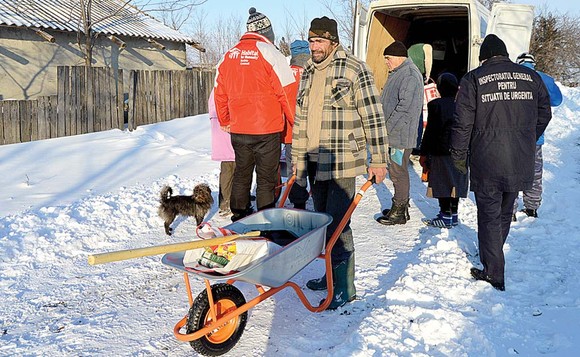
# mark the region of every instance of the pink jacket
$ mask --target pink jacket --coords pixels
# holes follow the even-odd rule
[[[216,108],[214,98],[214,92],[212,89],[208,102],[210,122],[211,124],[211,135],[212,151],[211,158],[215,161],[235,161],[235,156],[231,141],[230,134],[220,129],[220,123],[217,116]]]

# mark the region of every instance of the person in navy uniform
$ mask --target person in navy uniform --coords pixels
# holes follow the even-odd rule
[[[481,66],[467,73],[461,80],[456,102],[456,109],[451,129],[450,146],[454,166],[461,172],[466,173],[468,165],[470,172],[470,189],[476,195],[479,254],[483,269],[471,268],[471,275],[477,280],[486,281],[499,290],[505,290],[503,246],[509,233],[514,201],[520,191],[529,190],[533,184],[536,141],[541,136],[551,119],[550,99],[545,85],[540,76],[533,70],[511,62],[504,42],[495,35],[486,36],[481,46],[479,58]]]

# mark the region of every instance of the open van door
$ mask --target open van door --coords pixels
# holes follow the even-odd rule
[[[367,27],[367,16],[368,10],[364,7],[360,1],[356,1],[353,37],[353,54],[360,59],[364,61],[366,58],[366,53],[367,45],[366,41]]]
[[[534,12],[534,7],[531,5],[496,3],[493,5],[487,29],[486,34],[495,34],[505,42],[511,60],[515,62],[518,55],[524,52],[528,52],[530,44],[533,26]]]

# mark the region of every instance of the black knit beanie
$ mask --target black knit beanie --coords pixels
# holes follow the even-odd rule
[[[442,97],[454,97],[458,90],[458,81],[456,76],[449,72],[445,72],[440,74],[437,80],[437,88],[439,92]]]
[[[328,39],[334,42],[339,43],[339,39],[337,27],[337,22],[333,19],[324,16],[321,18],[316,18],[311,21],[310,29],[309,30],[308,39],[314,38],[318,37]]]
[[[498,37],[493,34],[488,34],[485,38],[480,48],[479,61],[483,61],[495,56],[504,56],[509,57],[505,43]]]
[[[408,57],[408,54],[406,46],[400,41],[395,41],[385,48],[383,52],[383,56],[391,56],[404,57]]]

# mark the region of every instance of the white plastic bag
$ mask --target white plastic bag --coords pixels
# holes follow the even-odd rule
[[[211,268],[200,264],[200,259],[207,248],[200,248],[186,251],[183,260],[183,266],[204,272],[215,272],[223,274],[227,274],[233,271],[239,271],[243,270],[254,261],[275,252],[282,247],[265,238],[255,238],[253,239],[238,239],[234,241],[225,243],[220,247],[222,251],[232,251],[232,245],[235,245],[235,252],[229,261],[223,268],[217,267]],[[215,246],[214,251],[219,250]]]
[[[235,232],[225,228],[219,227],[214,227],[208,222],[202,222],[196,229],[196,233],[199,238],[204,239],[209,239],[219,237],[223,237],[223,236],[236,234]]]

